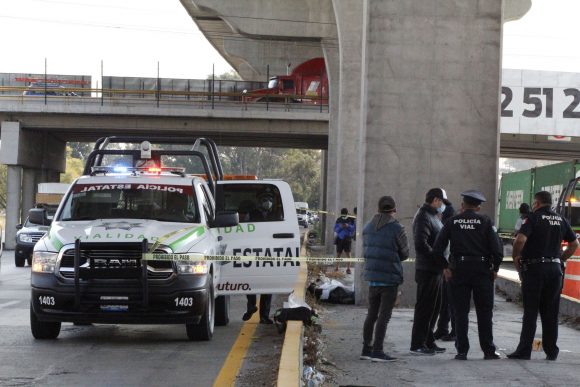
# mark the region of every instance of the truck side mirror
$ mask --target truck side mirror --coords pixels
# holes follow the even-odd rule
[[[22,229],[23,225],[22,224],[18,224],[14,227],[18,230]]]
[[[38,208],[34,208],[29,210],[29,221],[32,223],[42,225],[50,225],[50,221],[47,217],[47,213],[45,209]]]
[[[215,219],[211,222],[210,227],[214,228],[219,227],[231,227],[239,225],[239,216],[237,211],[218,211],[215,216]]]

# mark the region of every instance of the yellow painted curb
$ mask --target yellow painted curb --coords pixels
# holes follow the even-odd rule
[[[300,321],[289,321],[287,325],[280,360],[277,383],[277,387],[298,387],[301,385],[302,365],[302,351],[303,323]],[[294,288],[294,295],[299,300],[304,300],[308,269],[306,264],[302,264],[300,270],[296,284]],[[301,251],[301,256],[306,256],[306,242],[308,238],[308,231],[304,237],[304,241]]]

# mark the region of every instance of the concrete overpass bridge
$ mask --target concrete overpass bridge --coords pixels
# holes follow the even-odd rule
[[[271,74],[284,74],[290,66],[322,54],[325,59],[330,86],[330,111],[326,118],[299,118],[297,112],[282,113],[275,122],[287,122],[288,127],[306,125],[327,126],[327,186],[326,207],[331,211],[357,205],[363,219],[373,212],[378,196],[387,193],[406,200],[398,205],[402,218],[410,218],[428,187],[442,185],[454,196],[467,187],[480,187],[489,198],[495,197],[499,145],[498,116],[501,52],[501,32],[503,23],[523,16],[531,6],[531,0],[479,1],[460,2],[449,0],[436,2],[364,0],[302,0],[290,3],[282,0],[242,0],[234,2],[223,0],[182,0],[185,9],[210,41],[245,80],[264,79],[268,67]],[[205,126],[205,133],[215,129],[219,120],[224,127],[239,119],[249,120],[264,133],[273,133],[270,113],[258,117],[241,111],[234,113],[224,112],[201,113],[194,118]],[[536,146],[536,155],[555,147],[539,135],[515,131],[501,138],[506,140],[505,155],[530,154]],[[17,111],[13,109],[2,116],[13,124],[2,125],[2,133],[13,131],[27,138],[25,126],[14,125],[17,114],[21,114],[22,122],[36,122],[36,131],[49,131],[31,111]],[[64,139],[79,139],[92,127],[97,132],[95,121],[108,122],[96,109],[84,120],[85,130],[60,129],[60,137],[46,140],[58,143],[62,150]],[[137,134],[146,121],[119,108],[112,121],[102,126],[107,130],[118,126]],[[169,113],[168,133],[182,130],[188,113]],[[52,116],[53,126],[69,113],[45,112]],[[229,142],[228,130],[222,130],[220,136]],[[153,127],[162,121],[149,116]],[[574,149],[573,142],[556,146]],[[29,178],[22,177],[23,192]],[[487,213],[494,213],[493,206],[488,206]],[[322,149],[323,137],[317,137]]]

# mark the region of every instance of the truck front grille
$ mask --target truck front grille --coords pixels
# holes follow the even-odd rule
[[[94,269],[102,273],[108,273],[112,275],[126,269],[139,269],[141,266],[141,260],[142,252],[131,246],[124,247],[120,245],[95,249],[81,249],[80,256],[80,267],[84,269]],[[174,272],[172,262],[168,261],[147,261],[148,278],[162,280],[171,277]],[[59,270],[60,275],[66,278],[74,278],[74,249],[68,249],[63,253],[60,261]],[[166,253],[161,249],[157,249],[154,253]]]
[[[46,233],[31,233],[29,234],[32,240],[32,243],[35,243],[39,241],[45,234]]]

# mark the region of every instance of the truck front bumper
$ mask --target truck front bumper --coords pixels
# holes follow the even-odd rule
[[[206,276],[178,276],[171,281],[160,284],[149,283],[146,296],[144,299],[142,288],[126,281],[105,281],[91,284],[81,283],[77,292],[73,283],[63,281],[55,275],[32,273],[31,305],[36,317],[41,321],[88,323],[137,324],[197,324],[205,312],[208,299],[207,280]]]

